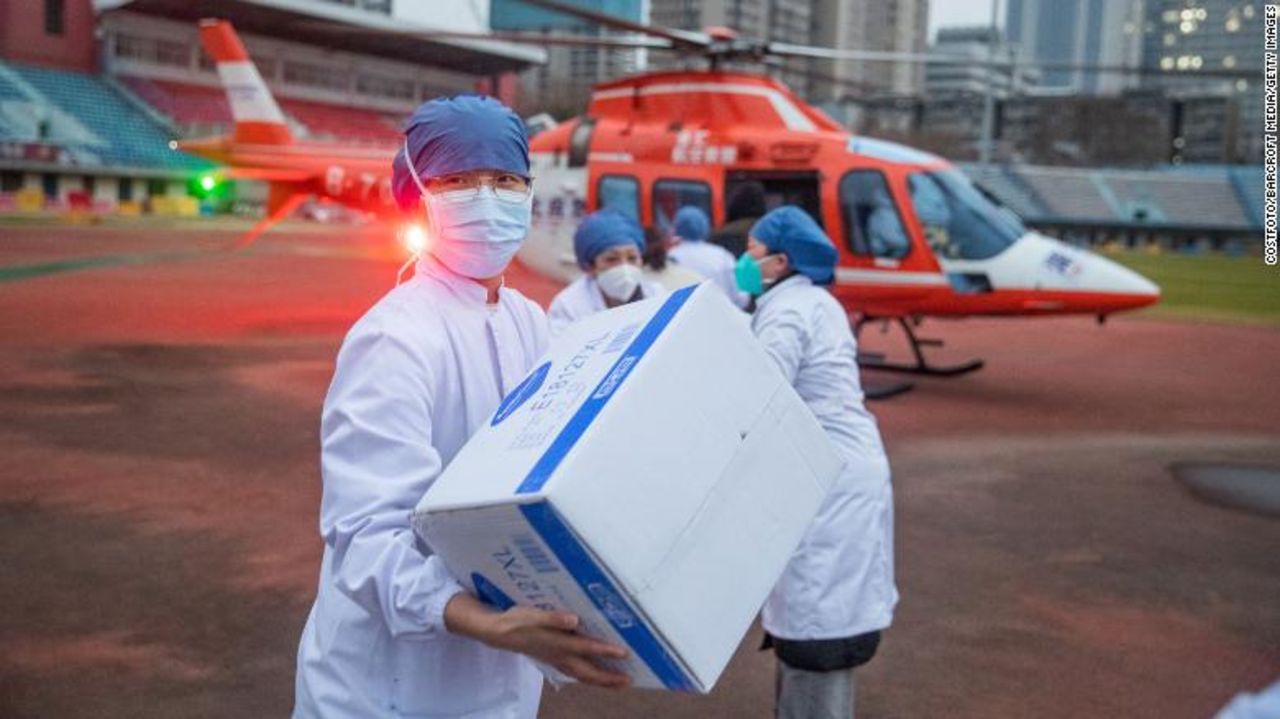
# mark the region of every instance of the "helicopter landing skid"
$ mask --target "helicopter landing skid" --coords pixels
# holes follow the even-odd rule
[[[939,339],[918,337],[909,321],[905,318],[893,318],[903,330],[910,344],[912,353],[915,361],[910,363],[891,362],[886,360],[884,353],[866,352],[859,352],[858,361],[861,368],[892,372],[941,377],[952,377],[967,374],[983,368],[984,360],[974,359],[959,363],[947,365],[932,364],[926,359],[923,347],[941,347],[944,343]],[[855,338],[859,335],[863,326],[877,318],[863,317],[856,321],[854,328]],[[899,394],[905,390],[900,390],[889,395]],[[872,396],[868,390],[868,397]]]

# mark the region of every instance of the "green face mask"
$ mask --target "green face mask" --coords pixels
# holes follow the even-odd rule
[[[752,296],[759,296],[763,291],[763,278],[759,262],[754,257],[747,253],[743,253],[736,262],[735,269],[735,278],[738,288]]]

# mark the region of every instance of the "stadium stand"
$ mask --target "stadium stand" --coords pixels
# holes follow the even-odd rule
[[[1114,210],[1095,182],[1091,171],[1068,168],[1025,166],[1017,169],[1017,174],[1044,202],[1048,214],[1060,217],[1115,217]]]
[[[963,170],[1023,218],[1031,226],[1053,234],[1101,238],[1118,234],[1129,237],[1178,240],[1173,245],[1197,239],[1256,241],[1262,235],[1262,167],[1198,165],[1167,166],[1148,170],[1090,169],[1024,165],[986,166],[962,164]]]
[[[1264,213],[1263,190],[1265,179],[1264,168],[1260,166],[1250,166],[1246,167],[1231,167],[1228,172],[1237,195],[1251,223],[1258,227],[1262,227]]]
[[[225,128],[230,126],[232,118],[224,91],[220,88],[121,75],[116,78],[130,91],[177,125],[185,129],[203,127]]]
[[[27,99],[25,94],[18,88],[4,71],[0,69],[0,102],[11,101],[24,101]]]
[[[1045,203],[1030,185],[1007,167],[994,165],[989,167],[973,166],[965,168],[969,175],[980,185],[996,196],[1006,206],[1021,217],[1043,215],[1046,211]]]
[[[194,171],[210,166],[205,160],[169,149],[170,132],[133,106],[105,81],[92,75],[25,65],[0,63],[26,86],[27,91],[16,87],[11,78],[7,83],[7,98],[2,109],[7,121],[0,129],[0,140],[43,143],[61,147],[74,164],[81,167],[126,167],[184,171]]]
[[[397,121],[375,112],[349,107],[342,107],[316,102],[282,98],[280,103],[284,112],[307,130],[306,136],[318,140],[348,143],[397,146],[402,139]]]
[[[1126,214],[1132,217],[1137,208],[1149,207],[1157,211],[1164,222],[1183,226],[1242,227],[1249,223],[1231,184],[1222,177],[1167,173],[1134,173],[1114,172],[1103,175],[1103,180],[1117,199],[1122,218]]]
[[[350,107],[279,97],[278,101],[294,128],[302,138],[347,144],[378,145],[394,146],[401,138],[396,120],[376,112]],[[132,92],[191,136],[226,131],[231,123],[230,109],[222,88],[178,82],[121,75],[117,78]]]

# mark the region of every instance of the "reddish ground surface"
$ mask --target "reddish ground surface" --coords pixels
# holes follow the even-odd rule
[[[235,233],[85,228],[0,229],[0,717],[262,717],[287,715],[292,702],[293,650],[315,588],[318,559],[318,411],[343,331],[394,281],[394,249],[368,232],[278,233],[247,255],[215,252]],[[1202,504],[1169,477],[1168,465],[1192,459],[1280,466],[1280,331],[1157,321],[1119,316],[1102,329],[1087,319],[971,321],[925,325],[955,352],[984,356],[988,369],[966,378],[922,381],[914,393],[875,406],[895,469],[900,605],[878,657],[860,673],[860,717],[1209,716],[1235,693],[1280,676],[1280,521]],[[771,712],[772,658],[753,650],[760,637],[753,631],[711,696],[689,697],[639,691],[611,694],[574,687],[547,694],[544,717],[766,717]],[[514,281],[544,302],[555,288],[525,274]],[[892,345],[873,333],[867,345]],[[59,264],[99,257],[97,264]]]

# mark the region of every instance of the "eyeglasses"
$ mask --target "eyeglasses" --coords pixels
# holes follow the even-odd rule
[[[430,178],[424,183],[411,162],[407,162],[411,156],[407,136],[402,151],[408,165],[411,177],[424,199],[429,194],[447,203],[468,201],[478,197],[483,186],[489,186],[499,200],[516,203],[526,201],[531,193],[531,178],[516,173],[501,171],[473,171],[442,175]]]
[[[531,179],[518,174],[506,172],[468,172],[429,178],[423,183],[427,192],[446,202],[458,202],[473,199],[480,194],[482,187],[490,187],[498,199],[511,202],[524,202],[531,194]]]

